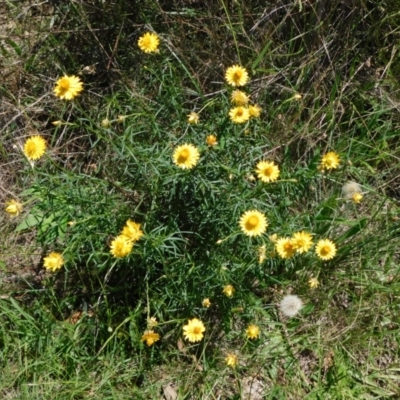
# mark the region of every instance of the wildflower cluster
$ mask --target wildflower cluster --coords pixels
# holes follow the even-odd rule
[[[330,262],[337,254],[339,241],[317,234],[318,230],[305,223],[296,228],[279,220],[279,202],[286,192],[285,182],[296,183],[296,179],[286,179],[287,169],[285,164],[279,162],[279,156],[256,148],[253,156],[248,156],[249,145],[245,141],[232,151],[228,150],[229,135],[214,122],[208,127],[201,107],[199,112],[183,112],[185,133],[178,139],[181,125],[171,133],[163,150],[159,151],[159,141],[151,139],[152,150],[135,153],[131,147],[128,153],[124,153],[125,147],[129,147],[128,132],[125,137],[123,131],[129,124],[130,113],[115,114],[117,118],[99,118],[97,124],[106,141],[117,124],[122,130],[109,141],[108,145],[120,146],[129,179],[118,173],[118,179],[107,179],[107,195],[110,186],[128,198],[127,203],[133,198],[138,210],[151,197],[143,207],[146,233],[143,249],[135,247],[144,235],[141,223],[128,219],[118,235],[104,240],[99,248],[90,251],[98,252],[105,265],[127,266],[135,272],[127,278],[139,286],[139,296],[146,292],[147,312],[153,306],[148,287],[144,290],[140,284],[157,285],[157,307],[167,314],[171,310],[183,309],[177,298],[185,298],[191,308],[179,333],[188,343],[200,343],[208,333],[208,322],[202,320],[203,316],[217,309],[227,313],[232,309],[244,310],[247,289],[244,283],[248,278],[242,270],[275,268],[276,264],[311,257]],[[250,81],[249,73],[241,65],[233,65],[225,71],[225,79],[229,87],[229,107],[222,110],[228,126],[237,134],[231,142],[239,143],[238,124],[244,124],[252,119],[261,117],[262,108],[250,99],[256,95],[243,89]],[[76,75],[65,75],[56,81],[53,93],[59,100],[72,101],[83,92],[83,82]],[[22,152],[32,165],[46,154],[49,142],[39,134],[28,138],[22,147]],[[150,348],[162,339],[163,332],[155,317],[150,317],[140,331],[140,341]],[[341,166],[340,155],[331,150],[321,156],[318,166],[318,178],[332,174]],[[303,301],[297,295],[286,295],[277,305],[281,315],[290,318],[296,316],[303,307]],[[74,257],[65,250],[61,253],[51,251],[43,260],[44,269],[53,273],[58,271]],[[150,60],[155,58],[149,53],[159,53],[160,37],[152,32],[146,32],[137,40],[137,46]],[[342,187],[343,198],[359,204],[363,197],[360,185],[349,181]],[[249,346],[256,345],[263,334],[260,326],[250,322],[241,333]],[[5,210],[11,217],[18,217],[24,209],[23,203],[11,198],[5,205]],[[248,261],[249,268],[237,268],[241,261],[249,259],[247,246],[255,245],[258,259]],[[216,249],[209,239],[216,232],[225,236],[216,236],[218,245],[229,241],[229,251]],[[226,365],[233,368],[239,364],[237,353],[228,352],[225,359]],[[171,306],[160,298],[170,296],[171,289],[184,292],[186,296],[171,294]],[[198,293],[186,293],[192,279],[197,279]],[[315,289],[321,284],[315,276],[308,280],[308,288]],[[136,203],[136,183],[146,193]],[[281,234],[275,233],[265,240],[267,231],[271,229],[277,231],[281,225]],[[60,119],[52,123],[56,128],[68,124]],[[135,158],[134,172],[130,171],[129,158]],[[236,168],[241,157],[249,157],[244,164]],[[162,162],[152,160],[155,152],[159,156],[164,158]],[[258,126],[259,122],[252,120],[245,127]],[[204,132],[200,142],[197,136],[204,126]],[[75,214],[67,226],[75,226]],[[124,221],[130,213],[116,216]],[[91,220],[90,216],[81,220],[82,225]],[[159,233],[164,229],[173,231],[163,235]],[[275,258],[274,263],[268,264],[268,258]],[[95,223],[90,228],[98,234]],[[142,184],[148,177],[150,185]],[[199,110],[197,104],[190,109]],[[103,231],[98,236],[110,234]],[[183,317],[174,315],[173,320]],[[134,263],[129,263],[137,256]]]
[[[114,257],[119,258],[123,258],[127,256],[131,253],[134,243],[138,241],[144,234],[140,228],[140,224],[128,219],[126,223],[119,236],[116,237],[111,243],[110,252]]]
[[[232,122],[239,124],[245,123],[251,118],[258,118],[261,114],[261,108],[256,104],[253,105],[249,104],[250,100],[250,96],[244,92],[236,89],[231,94],[231,102],[235,107],[231,108],[229,112],[229,116]],[[249,82],[249,75],[246,69],[238,65],[233,65],[226,70],[225,77],[228,84],[234,87],[244,86]]]

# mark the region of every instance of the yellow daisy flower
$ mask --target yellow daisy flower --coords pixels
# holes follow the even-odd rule
[[[229,112],[229,116],[232,122],[240,124],[245,122],[249,120],[250,116],[249,111],[248,109],[242,106],[237,106],[239,107],[232,108]]]
[[[315,251],[318,257],[324,261],[332,259],[336,254],[337,251],[336,246],[331,240],[327,239],[323,239],[319,240],[316,246]]]
[[[228,353],[225,359],[226,365],[233,368],[237,366],[238,364],[238,359],[237,355],[236,355],[232,353]]]
[[[262,111],[261,107],[260,107],[256,104],[254,105],[250,105],[249,107],[249,111],[250,117],[256,118],[260,117],[261,111]]]
[[[232,103],[239,106],[242,105],[246,105],[249,101],[249,96],[245,93],[242,91],[238,90],[234,90],[231,95],[231,99]]]
[[[198,342],[204,337],[203,333],[206,329],[202,321],[196,318],[192,318],[194,319],[189,320],[187,325],[183,326],[184,337],[191,342]]]
[[[139,48],[144,52],[147,53],[157,52],[160,40],[157,34],[149,32],[147,32],[139,38],[138,43]]]
[[[243,86],[248,82],[249,78],[248,71],[247,73],[246,69],[238,65],[233,65],[227,69],[225,74],[225,78],[228,84],[232,86]]]
[[[298,253],[304,253],[309,251],[313,244],[312,240],[312,236],[308,232],[302,231],[300,232],[295,232],[293,236],[292,241]]]
[[[206,299],[203,299],[202,303],[203,307],[209,308],[211,306],[211,302],[210,302],[209,298],[204,298]]]
[[[143,236],[143,232],[140,228],[141,223],[137,223],[129,219],[128,219],[125,226],[121,232],[121,236],[125,237],[127,241],[133,241],[133,242],[137,241]]]
[[[53,91],[57,97],[58,97],[62,100],[71,100],[78,96],[83,89],[83,84],[78,76],[71,75],[73,76],[64,75],[63,77],[57,80],[56,85]]]
[[[242,230],[246,235],[251,237],[256,236],[262,235],[266,230],[268,225],[267,220],[264,214],[256,210],[251,210],[245,212],[240,219],[239,224]]]
[[[133,242],[129,240],[124,236],[120,235],[115,238],[111,243],[110,249],[110,253],[116,258],[123,258],[127,256],[132,250],[133,246]]]
[[[338,167],[340,163],[340,158],[338,154],[334,152],[329,152],[322,156],[320,167],[323,170],[329,170],[338,168]]]
[[[277,180],[280,174],[280,171],[278,166],[272,161],[262,161],[257,164],[256,168],[256,172],[258,176],[261,181],[266,183],[273,182]]]
[[[198,163],[200,156],[199,150],[191,144],[184,144],[177,147],[173,155],[173,162],[179,167],[183,169],[190,169],[194,167]]]
[[[363,195],[360,193],[354,193],[352,196],[352,201],[357,204],[359,204],[363,198]]]
[[[193,124],[198,124],[199,120],[199,114],[198,114],[195,112],[189,112],[191,113],[187,115],[188,119],[188,123]]]
[[[208,135],[206,138],[206,142],[208,146],[214,146],[218,144],[217,139],[217,137],[216,136],[212,134],[213,135]]]
[[[40,158],[45,154],[46,148],[47,147],[45,139],[41,136],[37,135],[38,136],[33,136],[27,139],[24,145],[23,151],[26,157],[30,160],[35,160]]]
[[[17,216],[21,213],[23,209],[23,205],[19,202],[13,199],[11,200],[6,202],[6,206],[5,211],[12,216]]]
[[[308,283],[310,288],[312,289],[317,288],[320,284],[317,278],[313,278],[309,279]]]
[[[233,297],[234,292],[235,290],[233,286],[229,284],[230,285],[225,285],[223,288],[223,292],[226,296],[230,298]]]
[[[47,257],[44,257],[44,265],[45,269],[54,272],[58,270],[63,266],[64,262],[63,256],[59,253],[55,252],[51,252]]]
[[[276,250],[279,256],[284,259],[288,259],[295,255],[296,249],[295,245],[292,239],[290,238],[282,238],[278,239],[275,245]]]
[[[249,339],[257,339],[260,335],[260,329],[257,325],[251,324],[247,327],[246,332],[246,334]]]
[[[141,339],[142,342],[146,341],[147,346],[150,346],[160,339],[160,335],[152,330],[146,330],[142,336]]]

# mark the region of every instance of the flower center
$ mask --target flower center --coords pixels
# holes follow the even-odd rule
[[[190,153],[189,149],[183,149],[180,153],[178,157],[178,162],[181,163],[185,163],[189,157]]]
[[[264,172],[264,175],[269,177],[270,176],[271,176],[273,171],[271,167],[266,167],[263,172]]]
[[[330,252],[330,247],[328,246],[323,246],[320,251],[321,253],[321,255],[325,256],[329,254]]]
[[[284,249],[287,251],[291,251],[292,249],[292,245],[291,243],[287,243],[284,245]]]
[[[242,117],[243,115],[243,111],[244,110],[240,109],[238,110],[237,111],[237,117]]]
[[[246,228],[250,230],[253,229],[254,229],[258,226],[259,222],[259,220],[257,216],[252,216],[247,220],[246,224]]]
[[[242,77],[242,72],[240,71],[236,71],[234,74],[234,78],[232,78],[236,81],[239,81]]]
[[[67,91],[69,88],[70,87],[69,80],[65,78],[62,78],[59,85],[61,86],[59,87],[65,91]]]
[[[37,148],[35,143],[31,142],[29,144],[28,142],[26,149],[28,154],[32,154],[36,152]]]
[[[200,334],[201,334],[201,328],[199,327],[194,327],[193,329],[193,333],[197,335]]]

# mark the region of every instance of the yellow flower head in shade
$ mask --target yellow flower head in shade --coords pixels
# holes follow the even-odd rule
[[[240,219],[239,224],[243,233],[250,237],[262,235],[266,230],[268,225],[267,220],[264,214],[256,210],[251,210],[245,212]]]
[[[310,233],[303,231],[294,233],[292,240],[292,241],[298,253],[305,253],[309,251],[313,244],[312,239],[312,237]]]
[[[261,107],[260,107],[256,104],[254,105],[250,105],[249,107],[249,111],[250,117],[256,118],[260,117],[261,111],[262,111]]]
[[[278,235],[276,234],[277,233],[273,234],[269,236],[269,240],[273,243],[276,243],[278,239]]]
[[[179,167],[183,169],[190,169],[194,167],[198,163],[200,156],[199,150],[191,144],[184,144],[177,147],[173,155],[173,162]]]
[[[157,52],[160,40],[159,39],[158,35],[154,34],[156,33],[147,32],[139,38],[138,43],[139,48],[144,52],[147,53]]]
[[[227,69],[225,74],[225,78],[228,84],[235,87],[236,86],[243,86],[248,82],[249,78],[248,71],[247,73],[246,69],[238,65],[233,65]]]
[[[313,278],[309,279],[308,283],[310,288],[312,289],[317,288],[320,284],[317,278]]]
[[[250,116],[249,111],[248,109],[242,106],[237,106],[239,107],[232,108],[229,112],[229,116],[232,122],[240,124],[245,122],[249,120]]]
[[[59,253],[55,252],[51,252],[48,256],[44,258],[44,265],[45,269],[54,272],[58,270],[63,266],[64,262],[63,256]]]
[[[133,242],[127,239],[125,236],[119,235],[111,242],[110,251],[111,254],[116,258],[123,258],[127,256],[132,250],[133,246]]]
[[[193,124],[198,124],[199,120],[199,114],[198,114],[195,112],[189,112],[191,113],[187,115],[188,119],[188,123]]]
[[[26,157],[30,160],[35,160],[40,158],[45,154],[46,148],[47,147],[46,142],[44,138],[38,135],[37,136],[33,136],[27,139],[24,145],[23,151]]]
[[[266,258],[266,245],[263,245],[258,248],[259,260],[259,264],[262,264]]]
[[[329,170],[338,168],[338,167],[340,163],[340,158],[338,154],[334,152],[329,152],[322,156],[320,167],[323,170]]]
[[[247,327],[246,332],[246,334],[249,339],[257,339],[260,335],[260,329],[257,325],[251,324]]]
[[[203,299],[202,303],[203,307],[209,308],[211,306],[211,302],[210,302],[209,298],[204,298],[206,299]]]
[[[230,298],[233,297],[234,292],[235,290],[233,286],[229,284],[230,285],[225,285],[223,288],[223,292],[226,296]]]
[[[290,238],[279,238],[275,244],[275,246],[276,250],[279,256],[284,259],[288,259],[295,255],[296,249],[295,245],[292,239]]]
[[[146,330],[142,336],[141,339],[142,342],[146,341],[147,346],[150,346],[160,339],[160,335],[152,330]]]
[[[128,241],[133,241],[133,242],[137,241],[143,236],[143,232],[140,228],[140,223],[137,223],[129,219],[128,219],[125,226],[121,232],[121,236],[125,237]]]
[[[238,105],[246,105],[249,101],[249,96],[245,93],[242,91],[238,90],[234,90],[231,95],[231,100],[233,104]]]
[[[360,193],[354,193],[352,196],[352,201],[357,204],[359,204],[363,198],[363,195]]]
[[[21,213],[23,209],[23,205],[17,201],[13,199],[11,200],[6,202],[6,206],[5,211],[12,216],[17,216]]]
[[[234,368],[238,365],[238,359],[237,355],[236,355],[232,353],[228,353],[225,359],[225,362],[227,366]]]
[[[187,325],[183,326],[184,337],[191,342],[198,342],[204,337],[203,333],[206,329],[202,321],[196,318],[192,318],[194,319],[189,320]]]
[[[111,121],[108,119],[106,118],[101,121],[101,126],[104,128],[109,128],[111,125]]]
[[[273,182],[277,180],[280,174],[280,171],[278,166],[272,161],[262,161],[257,164],[256,168],[256,172],[258,176],[261,181],[266,183]]]
[[[150,317],[147,322],[148,327],[154,327],[158,325],[157,319],[154,317]]]
[[[53,91],[57,97],[58,97],[62,100],[71,100],[78,96],[83,89],[83,84],[79,77],[73,75],[71,76],[64,75],[63,77],[56,81],[56,85]]]
[[[315,251],[318,257],[324,261],[332,259],[336,254],[337,251],[336,246],[331,240],[327,239],[323,239],[319,240],[316,246]]]
[[[206,138],[206,142],[208,146],[214,146],[218,144],[217,139],[217,137],[216,136],[212,134],[213,135],[208,135]]]

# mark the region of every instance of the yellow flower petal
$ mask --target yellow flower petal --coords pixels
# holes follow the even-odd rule
[[[248,109],[242,106],[237,106],[239,107],[232,108],[229,112],[229,116],[232,122],[240,124],[245,122],[249,120],[250,116],[249,111]]]
[[[262,161],[258,163],[256,167],[256,171],[257,175],[261,181],[267,183],[276,181],[279,177],[280,173],[279,167],[272,161]]]
[[[44,258],[44,267],[48,270],[52,272],[54,272],[58,270],[63,266],[64,262],[63,256],[59,253],[55,252],[51,252],[48,256]]]
[[[23,205],[19,202],[13,199],[11,200],[6,202],[6,206],[5,211],[12,216],[17,216],[21,213],[23,209]]]
[[[83,89],[83,84],[79,77],[73,75],[71,76],[65,75],[57,81],[54,90],[55,95],[61,99],[70,100],[74,99]]]
[[[251,237],[256,236],[262,235],[266,230],[268,225],[267,220],[264,214],[256,210],[251,210],[245,212],[240,219],[239,224],[242,230],[246,235]]]
[[[225,77],[226,81],[232,86],[243,86],[248,82],[249,78],[248,71],[247,73],[246,69],[238,65],[233,65],[226,70]]]
[[[316,246],[315,251],[318,257],[323,260],[326,261],[331,259],[335,256],[337,251],[336,246],[331,240],[327,239],[321,239],[323,240],[319,240]]]
[[[196,166],[199,160],[200,156],[199,150],[194,146],[190,144],[184,144],[178,147],[177,147],[173,155],[173,160],[175,164],[179,167],[183,169],[191,169]]]
[[[139,48],[144,52],[147,53],[157,52],[160,41],[158,35],[154,34],[156,33],[147,32],[139,38],[138,43]]]
[[[202,321],[196,318],[192,318],[194,319],[189,320],[187,325],[183,326],[184,337],[191,342],[197,342],[201,341],[204,335],[203,334],[206,329]]]

